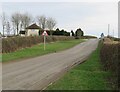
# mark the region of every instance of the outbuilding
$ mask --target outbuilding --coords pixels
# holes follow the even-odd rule
[[[23,36],[36,36],[40,35],[40,32],[41,28],[35,23],[31,25],[27,27],[26,27],[24,31],[22,30],[20,31],[20,35]]]
[[[36,36],[40,35],[40,32],[41,28],[35,23],[29,26],[25,29],[26,31],[26,36]]]

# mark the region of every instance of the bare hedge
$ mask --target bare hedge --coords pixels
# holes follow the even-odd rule
[[[43,36],[32,36],[28,37],[18,37],[4,38],[2,40],[2,53],[8,53],[16,51],[16,50],[28,47],[30,47],[37,44],[42,43],[43,43]],[[66,40],[70,40],[74,39],[74,37],[64,36],[52,36],[54,37],[47,36],[46,38],[46,42],[62,41]]]
[[[111,71],[112,72],[112,76],[109,77],[111,78],[108,78],[109,81],[113,88],[114,89],[118,90],[119,89],[120,91],[120,59],[119,61],[120,55],[120,43],[116,44],[110,44],[104,43],[101,49],[100,55],[101,61],[104,67],[104,70],[107,71]]]

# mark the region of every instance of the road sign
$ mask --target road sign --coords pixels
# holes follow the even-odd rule
[[[48,36],[47,32],[45,30],[42,34],[43,37],[44,35],[44,51],[46,48],[46,36]]]
[[[41,34],[44,36],[48,36],[47,32],[45,31]]]

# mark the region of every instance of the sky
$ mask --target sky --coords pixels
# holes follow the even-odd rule
[[[57,23],[56,28],[63,29],[64,29],[69,32],[70,32],[72,29],[75,33],[76,29],[80,28],[84,31],[85,35],[94,35],[98,37],[99,37],[101,33],[104,33],[106,36],[108,33],[108,24],[110,24],[110,35],[113,35],[113,29],[114,31],[114,36],[118,37],[118,2],[2,2],[0,6],[1,7],[3,8],[0,11],[1,12],[5,12],[7,16],[9,16],[10,17],[13,13],[18,12],[23,13],[27,12],[33,16],[34,18],[39,15],[44,15],[47,17],[52,17],[56,19]]]

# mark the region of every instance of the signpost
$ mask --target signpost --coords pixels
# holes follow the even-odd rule
[[[46,48],[46,36],[48,36],[47,32],[45,30],[42,34],[43,37],[44,35],[44,51]]]

